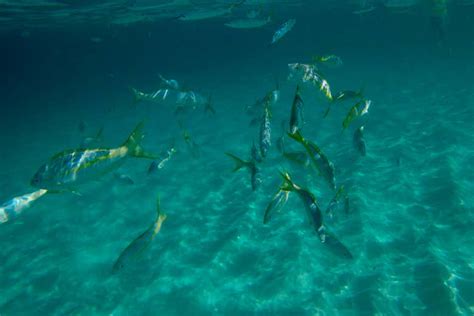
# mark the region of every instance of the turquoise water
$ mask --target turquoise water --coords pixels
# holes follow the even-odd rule
[[[474,314],[474,126],[474,47],[472,23],[474,8],[461,1],[448,3],[443,39],[430,19],[430,9],[423,3],[401,12],[374,0],[374,10],[362,15],[351,13],[368,5],[325,1],[278,2],[248,1],[225,16],[188,23],[175,18],[198,10],[227,9],[228,3],[167,4],[166,9],[146,9],[159,1],[119,2],[120,9],[105,8],[91,0],[81,4],[64,0],[59,7],[14,4],[0,0],[1,50],[0,176],[2,202],[38,190],[29,184],[32,177],[55,153],[76,148],[103,128],[103,135],[92,145],[107,148],[120,147],[138,122],[145,121],[143,147],[151,153],[163,153],[173,144],[177,151],[161,170],[148,174],[150,159],[128,158],[121,167],[74,187],[75,192],[47,193],[14,219],[0,225],[0,315],[470,315]],[[277,149],[277,140],[287,129],[297,81],[289,79],[288,63],[310,63],[313,55],[339,55],[344,64],[337,68],[320,67],[333,91],[364,88],[364,96],[372,101],[369,112],[343,131],[341,123],[354,102],[336,103],[327,118],[322,118],[329,102],[317,88],[303,83],[304,123],[300,129],[306,138],[316,143],[334,164],[337,186],[344,185],[349,201],[349,209],[338,208],[331,218],[324,211],[335,194],[313,168],[287,162]],[[279,171],[289,171],[294,181],[314,194],[322,210],[325,226],[352,252],[353,260],[338,256],[319,238],[307,220],[303,203],[293,192],[282,210],[264,225],[263,213],[282,182]],[[234,164],[224,153],[229,152],[248,160],[253,141],[258,144],[260,123],[251,126],[245,109],[274,88],[277,79],[281,88],[281,98],[272,108],[272,145],[265,160],[258,164],[262,184],[253,192],[249,170],[232,171]],[[216,114],[205,113],[201,106],[177,115],[174,94],[162,103],[144,101],[134,105],[131,87],[150,93],[160,88],[159,74],[177,80],[185,88],[212,99]],[[143,255],[115,274],[111,269],[122,251],[154,222],[158,194],[167,219]],[[246,16],[249,10],[260,9],[273,16],[273,22],[261,28],[246,30],[227,28],[223,23]],[[275,46],[268,46],[277,27],[293,17],[297,25]],[[363,123],[367,154],[363,156],[353,147],[353,132]],[[185,128],[199,148],[199,156],[191,150],[182,136]],[[284,145],[289,150],[303,149],[287,136]],[[117,24],[109,21],[134,16],[135,23]],[[118,179],[119,174],[130,177],[134,184]],[[67,12],[74,20],[60,18]]]

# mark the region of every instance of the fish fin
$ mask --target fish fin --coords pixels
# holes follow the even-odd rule
[[[297,131],[294,133],[287,132],[288,136],[293,139],[299,143],[303,144],[304,146],[305,140],[300,131]]]
[[[283,191],[293,191],[295,187],[294,183],[293,182],[289,173],[285,171],[286,172],[279,171],[280,175],[283,177],[283,181],[284,181],[280,187],[280,190]]]
[[[230,153],[224,153],[228,156],[233,159],[235,163],[235,168],[234,166],[233,172],[235,172],[239,170],[243,167],[247,166],[248,162],[245,161],[234,155]]]
[[[144,137],[143,131],[144,123],[142,120],[135,128],[124,143],[123,146],[127,147],[129,153],[132,157],[152,159],[156,159],[159,157],[146,152],[142,147],[140,143]]]

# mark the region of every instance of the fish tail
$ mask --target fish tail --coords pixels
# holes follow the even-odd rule
[[[152,159],[156,159],[159,157],[146,152],[142,147],[141,142],[144,137],[143,131],[144,123],[142,120],[136,127],[129,136],[123,145],[128,149],[128,153],[133,157],[142,158]]]
[[[233,172],[235,172],[239,170],[243,167],[246,167],[248,164],[249,163],[245,161],[234,155],[230,153],[224,153],[228,156],[233,159],[235,163],[235,168],[234,166]]]
[[[289,137],[293,139],[299,143],[303,144],[303,145],[305,144],[305,140],[300,131],[296,131],[295,133],[291,133],[289,132],[287,133]]]

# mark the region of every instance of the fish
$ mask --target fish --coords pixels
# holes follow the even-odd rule
[[[205,101],[204,108],[204,112],[214,115],[216,114],[216,111],[214,107],[213,108],[212,95],[209,95],[209,96],[206,103]]]
[[[264,115],[263,115],[260,127],[260,141],[259,143],[260,147],[260,151],[262,158],[265,158],[269,149],[271,145],[271,114],[270,110],[268,106],[266,106],[264,110]]]
[[[171,79],[167,79],[165,78],[160,74],[158,75],[162,83],[164,89],[179,90],[180,90],[180,86],[177,80]]]
[[[224,24],[226,26],[230,28],[239,29],[251,29],[260,28],[270,23],[271,21],[271,16],[264,18],[253,18],[239,19],[233,20]]]
[[[352,106],[346,115],[342,123],[343,129],[345,129],[357,118],[363,116],[367,114],[372,101],[363,99],[359,101],[353,106]]]
[[[0,207],[0,224],[5,223],[18,217],[24,210],[28,208],[37,200],[45,195],[49,191],[44,189],[40,189],[31,193],[30,193],[15,197],[4,203]]]
[[[139,260],[144,253],[150,246],[152,242],[160,231],[163,223],[167,219],[167,215],[161,212],[160,201],[158,197],[156,217],[152,224],[142,233],[133,240],[121,253],[115,262],[111,271],[115,274],[127,267],[131,264]]]
[[[301,123],[302,125],[303,119],[303,107],[304,103],[301,97],[299,84],[298,84],[295,94],[291,109],[290,122],[289,120],[290,129],[290,133],[296,133],[300,128]]]
[[[363,93],[363,89],[358,90],[360,91],[346,90],[340,91],[333,95],[333,99],[331,100],[334,102],[329,103],[328,107],[323,117],[327,117],[330,111],[332,105],[336,102],[342,102],[347,100],[358,99],[360,99],[359,100],[364,98]]]
[[[333,101],[336,102],[349,100],[354,99],[358,99],[363,98],[363,89],[358,90],[360,91],[349,90],[345,90],[337,92],[334,96],[333,94]]]
[[[362,9],[352,11],[352,14],[359,15],[365,14],[371,12],[375,10],[377,8],[374,6],[369,6],[371,7],[361,8]]]
[[[146,93],[138,90],[134,88],[130,88],[133,94],[133,98],[132,105],[136,105],[138,103],[146,101],[151,102],[160,102],[166,99],[168,95],[168,89],[158,89],[157,91],[150,93]]]
[[[235,166],[233,170],[234,173],[242,168],[246,168],[250,171],[251,175],[251,181],[252,191],[256,191],[260,184],[261,184],[262,180],[260,176],[260,171],[256,164],[255,160],[245,161],[238,157],[230,153],[224,153],[228,156],[235,162]]]
[[[133,179],[129,176],[125,174],[115,173],[114,172],[114,176],[115,180],[116,180],[122,184],[127,185],[134,185],[135,183]]]
[[[183,138],[189,150],[194,158],[199,158],[201,154],[201,151],[198,144],[195,142],[191,136],[187,130],[183,131]]]
[[[366,154],[366,144],[364,138],[363,132],[364,130],[364,126],[361,126],[355,130],[353,138],[353,144],[356,150],[363,156],[367,155]]]
[[[291,19],[287,21],[274,33],[271,44],[274,44],[279,41],[289,32],[290,32],[296,23],[296,21],[295,19]]]
[[[260,99],[257,100],[254,104],[247,106],[246,107],[246,111],[248,115],[254,116],[258,114],[267,107],[271,108],[273,106],[279,101],[280,97],[280,89],[278,80],[274,89],[266,93],[264,97]]]
[[[73,186],[85,183],[91,180],[99,177],[103,174],[116,169],[129,157],[136,158],[156,159],[156,156],[146,152],[140,143],[144,136],[143,131],[144,123],[140,122],[122,145],[116,148],[80,149],[70,150],[66,150],[53,156],[38,169],[31,180],[31,185],[39,189],[56,190],[70,190]]]
[[[313,61],[314,63],[324,65],[329,67],[336,68],[340,67],[343,65],[343,61],[342,60],[339,56],[333,55],[327,55],[323,56],[315,56],[313,57]]]
[[[306,150],[311,160],[319,173],[325,180],[331,189],[335,190],[336,188],[335,169],[333,164],[315,143],[312,142],[305,139],[299,131],[295,133],[288,133],[289,136],[297,142],[301,144]]]
[[[328,82],[322,75],[315,64],[289,63],[288,65],[290,73],[289,79],[296,78],[304,83],[308,82],[322,91],[326,98],[331,102],[333,98],[330,86]]]
[[[148,169],[148,174],[151,174],[160,169],[164,168],[166,164],[177,151],[174,147],[174,145],[166,152],[166,156],[160,160],[156,160],[152,161]]]
[[[234,9],[239,6],[243,4],[245,0],[238,2],[222,8],[211,9],[207,10],[199,10],[182,15],[176,18],[180,21],[197,21],[211,19],[224,16],[231,14]]]
[[[265,209],[263,223],[266,224],[269,222],[274,213],[279,212],[281,211],[288,200],[289,195],[290,191],[287,191],[279,189]]]
[[[300,199],[304,206],[306,211],[307,217],[312,228],[317,235],[322,243],[328,246],[327,248],[337,255],[346,259],[352,259],[353,257],[351,253],[346,246],[339,241],[326,227],[323,222],[323,214],[315,195],[308,190],[299,186],[292,181],[290,174],[281,172],[281,175],[284,181],[279,190],[290,192],[295,192]]]

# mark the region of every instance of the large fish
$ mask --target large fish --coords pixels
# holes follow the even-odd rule
[[[284,181],[280,189],[283,191],[294,192],[296,193],[304,205],[309,222],[322,243],[329,246],[328,249],[335,253],[337,255],[347,259],[352,259],[353,257],[350,251],[332,234],[328,231],[323,222],[323,215],[316,198],[310,191],[295,184],[288,173],[281,173]]]
[[[330,187],[334,190],[336,189],[335,170],[333,164],[315,143],[312,142],[305,139],[299,131],[295,133],[287,133],[290,137],[302,145],[306,150],[313,164],[326,181]]]
[[[32,203],[40,198],[45,195],[48,191],[44,189],[41,189],[34,192],[13,198],[0,206],[0,223],[4,223],[13,219],[14,219],[21,214],[21,212],[31,206]]]
[[[57,190],[69,190],[76,186],[97,178],[106,173],[115,169],[123,163],[128,157],[156,159],[156,157],[144,151],[140,143],[143,138],[143,123],[140,122],[121,147],[112,148],[66,150],[53,156],[49,161],[40,167],[31,180],[31,185],[40,189]]]
[[[162,224],[167,218],[166,214],[161,213],[160,201],[158,198],[157,208],[157,212],[156,217],[153,223],[142,233],[137,237],[123,250],[113,266],[113,273],[116,273],[141,258],[144,253],[149,247],[156,236],[160,231]]]
[[[294,98],[291,109],[290,122],[290,133],[296,133],[301,127],[301,126],[303,119],[303,107],[304,103],[301,97],[300,90],[299,86],[297,86]]]

